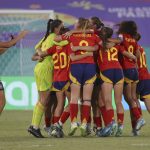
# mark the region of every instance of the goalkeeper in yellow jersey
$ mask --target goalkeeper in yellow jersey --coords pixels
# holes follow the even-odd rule
[[[33,57],[32,56],[32,60],[36,60],[40,61],[36,64],[34,71],[35,78],[38,91],[39,97],[38,101],[35,107],[34,106],[32,121],[31,125],[28,129],[28,132],[32,134],[34,136],[38,138],[43,138],[43,135],[41,134],[39,126],[40,126],[41,120],[46,108],[48,100],[48,96],[50,92],[52,84],[53,65],[53,61],[51,56],[48,56],[44,58],[42,58],[37,54],[39,53],[35,53]],[[55,20],[50,19],[47,24],[47,29],[46,33],[44,37],[35,47],[36,50],[40,49],[43,51],[45,51],[51,47],[55,44],[56,44],[53,40],[58,33],[59,35],[60,30],[63,26],[63,25],[62,21],[57,19]]]

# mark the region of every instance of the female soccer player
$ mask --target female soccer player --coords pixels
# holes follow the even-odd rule
[[[38,52],[39,56],[44,57],[50,55],[52,56],[54,64],[53,81],[53,86],[52,90],[55,91],[56,91],[57,101],[57,106],[54,112],[53,123],[53,130],[51,133],[52,136],[59,137],[63,137],[62,125],[68,118],[70,114],[69,106],[65,108],[65,109],[64,113],[63,111],[65,102],[66,96],[70,102],[70,92],[68,91],[69,89],[70,84],[69,79],[69,66],[70,60],[68,56],[69,56],[70,46],[69,42],[66,40],[65,40],[58,43],[54,46],[48,49],[47,51],[43,52],[39,50]],[[60,34],[64,34],[66,32],[70,30],[66,28],[62,28],[64,29],[61,29]],[[62,115],[62,111],[63,113]]]
[[[150,114],[150,111],[150,83],[149,85],[150,79],[150,75],[147,67],[146,58],[146,54],[144,48],[139,45],[138,44],[138,48],[140,52],[140,56],[137,61],[138,66],[139,80],[139,81],[137,85],[137,94],[140,100],[144,102],[147,109]],[[139,131],[135,130],[136,120],[137,119],[133,116],[132,112],[131,114],[132,131],[132,132],[134,136],[135,136],[139,135]],[[140,103],[137,98],[136,104],[137,103],[140,114],[142,114],[142,112],[141,108]],[[135,37],[135,40],[138,42],[140,40],[141,36],[138,32]]]
[[[42,58],[36,53],[33,58],[39,60],[39,61],[35,67],[34,71],[36,82],[37,87],[39,96],[39,99],[35,107],[34,106],[32,121],[31,125],[28,129],[28,133],[29,132],[34,136],[39,138],[43,138],[43,135],[41,134],[39,126],[40,126],[41,120],[47,104],[47,100],[49,93],[51,89],[52,83],[53,62],[51,55],[46,57],[44,59]],[[55,20],[50,19],[47,24],[47,29],[46,33],[44,37],[35,47],[36,50],[40,48],[42,51],[46,51],[46,50],[54,45],[53,39],[54,39],[57,34],[59,34],[60,30],[63,26],[63,25],[62,21],[57,19]]]
[[[81,50],[79,50],[74,52],[72,51],[70,55],[71,60],[70,71],[71,88],[71,97],[70,108],[71,126],[71,130],[69,135],[73,135],[78,127],[77,121],[78,107],[78,101],[80,98],[80,92],[82,85],[83,87],[83,102],[81,114],[82,118],[81,119],[81,124],[80,128],[82,137],[87,135],[86,129],[87,125],[87,120],[88,122],[91,106],[91,99],[93,88],[93,84],[96,78],[96,68],[93,56],[92,57],[90,53],[87,53]],[[100,42],[100,41],[99,37],[94,34],[80,33],[75,33],[77,34],[72,34],[68,40],[74,45],[72,46],[94,46]],[[83,18],[79,18],[78,22],[75,25],[75,29],[80,31],[83,30],[83,31],[89,28],[89,20]],[[66,39],[62,36],[58,38],[55,40],[59,40]]]
[[[146,107],[149,113],[150,113],[150,75],[147,67],[146,54],[144,48],[139,45],[137,46],[139,46],[140,56],[138,59],[138,65],[139,81],[137,87],[137,92],[140,97],[140,100],[143,101],[144,101]],[[135,38],[138,42],[141,38],[141,35],[138,33]]]
[[[107,121],[106,126],[103,131],[103,136],[108,136],[114,132],[116,136],[120,136],[122,134],[124,117],[124,111],[122,103],[123,87],[124,80],[123,71],[121,66],[118,60],[118,53],[120,53],[126,57],[127,57],[135,61],[136,61],[136,57],[132,54],[125,51],[124,47],[119,45],[116,45],[108,49],[107,47],[108,39],[112,37],[113,31],[111,28],[105,27],[103,29],[104,34],[102,39],[103,43],[103,47],[99,49],[99,56],[98,61],[100,69],[100,77],[103,83],[102,82],[101,88],[102,94],[102,98],[104,101],[106,109],[107,117]],[[114,97],[116,105],[117,113],[117,119],[118,125],[117,132],[115,132],[117,126],[114,120],[114,111],[112,105],[112,91],[114,87]]]
[[[103,110],[104,107],[99,107],[98,101],[99,95],[98,97],[100,90],[100,83],[99,72],[99,68],[97,62],[98,51],[97,51],[95,52],[94,53],[94,59],[97,66],[96,65],[97,78],[94,84],[94,86],[92,96],[92,100],[91,102],[93,114],[93,121],[94,125],[93,130],[96,134],[96,135],[101,131],[102,127],[102,122],[100,110],[104,111]],[[103,26],[104,28],[104,25],[99,18],[94,16],[89,19],[91,26],[91,28],[95,31],[93,32],[99,36],[102,28]],[[90,131],[90,125],[91,117],[90,117],[88,122],[87,131]]]
[[[139,110],[136,102],[137,100],[136,91],[138,79],[138,72],[136,67],[136,63],[130,59],[126,57],[122,57],[122,58],[120,61],[123,68],[124,75],[125,77],[124,96],[128,104],[132,115],[134,116],[135,120],[135,130],[140,130],[141,127],[145,124],[145,120],[142,117],[142,115]],[[136,40],[133,38],[136,36],[137,32],[137,27],[135,22],[133,21],[124,21],[119,25],[119,29],[118,31],[119,37],[121,40],[121,44],[124,46],[125,50],[139,57],[139,52]]]
[[[5,42],[1,42],[0,40],[0,55],[4,53],[5,52],[7,51],[5,50],[9,50],[7,49],[13,46],[19,41],[23,38],[25,37],[28,32],[29,31],[23,31],[21,32],[20,33],[17,37],[13,37],[10,41]],[[0,114],[1,114],[4,108],[6,102],[5,97],[3,85],[1,81],[0,82]]]

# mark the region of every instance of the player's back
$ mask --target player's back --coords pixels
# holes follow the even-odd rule
[[[79,33],[77,34],[73,34],[70,38],[70,43],[71,41],[73,45],[76,46],[94,46],[99,44],[100,40],[100,38],[95,34],[89,34]],[[71,62],[74,63],[95,63],[94,60],[93,56],[89,56],[87,57],[77,61]],[[85,51],[80,50],[75,52],[74,51],[75,55],[78,55],[86,53]]]
[[[120,36],[119,34],[120,38],[122,35],[122,42],[121,45],[124,46],[125,50],[128,52],[134,54],[132,55],[136,55],[137,50],[138,48],[136,40],[130,35],[128,34],[121,34]],[[133,68],[135,68],[136,65],[134,61],[126,57],[123,57],[123,60],[121,60],[121,64],[124,69]]]

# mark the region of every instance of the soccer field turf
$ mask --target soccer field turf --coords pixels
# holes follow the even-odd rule
[[[125,120],[124,133],[122,137],[114,137],[98,138],[93,135],[85,138],[79,136],[80,132],[78,130],[76,135],[73,137],[66,136],[69,130],[69,121],[65,124],[64,128],[65,134],[65,138],[58,139],[54,138],[50,138],[38,139],[28,134],[27,129],[30,123],[32,112],[30,111],[4,111],[2,115],[0,117],[0,150],[54,150],[138,150],[150,150],[150,115],[145,111],[144,110],[143,115],[146,121],[146,125],[142,128],[140,136],[136,137],[132,137],[131,133],[131,129],[129,116],[129,112],[125,112]],[[42,133],[46,135],[42,129]]]

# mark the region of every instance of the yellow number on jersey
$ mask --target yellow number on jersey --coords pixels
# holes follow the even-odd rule
[[[52,57],[53,57],[54,65],[54,69],[62,69],[66,67],[67,67],[67,57],[65,53],[63,52],[62,52],[59,54],[55,53]],[[60,62],[59,64],[57,63]]]
[[[128,52],[132,53],[133,55],[134,49],[134,48],[131,44],[128,48]]]
[[[79,46],[88,46],[89,45],[87,41],[85,40],[81,40],[79,44]],[[81,54],[87,53],[85,52],[87,51],[83,52],[82,50]]]
[[[108,56],[108,61],[118,61],[118,58],[114,58],[117,56],[118,52],[118,50],[114,47],[110,48],[107,52]]]

